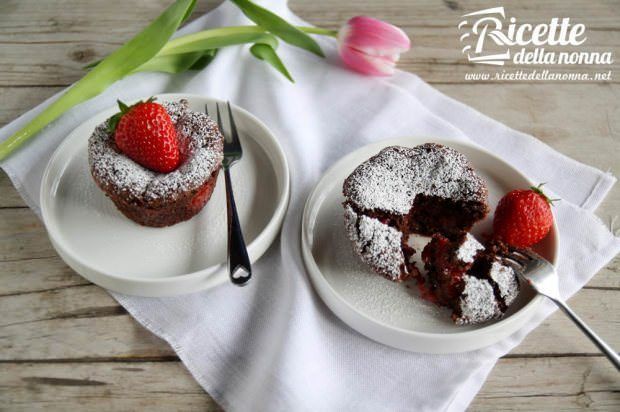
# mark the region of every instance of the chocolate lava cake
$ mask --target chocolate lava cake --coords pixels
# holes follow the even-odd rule
[[[452,240],[440,234],[435,234],[422,253],[422,259],[427,272],[425,283],[421,283],[424,297],[438,304],[452,309],[452,318],[457,325],[477,324],[502,317],[519,292],[519,281],[513,268],[502,263],[502,257],[507,251],[505,245],[497,241],[485,247],[467,232]]]
[[[487,202],[488,192],[486,184],[476,173],[465,156],[454,149],[436,143],[427,143],[411,148],[396,146],[386,148],[357,167],[345,181],[343,187],[346,230],[356,252],[374,271],[392,280],[400,281],[419,276],[412,257],[415,252],[407,243],[408,235],[414,233],[429,236],[439,232],[453,239],[467,231],[478,221],[486,216],[489,210]]]
[[[148,169],[140,165],[121,152],[116,145],[113,134],[109,132],[107,121],[97,126],[89,140],[88,154],[91,173],[96,183],[114,203],[123,214],[137,223],[147,226],[160,227],[169,226],[191,218],[203,208],[210,198],[216,183],[223,156],[223,138],[216,124],[207,115],[190,110],[187,100],[162,104],[169,115],[176,129],[182,148],[183,161],[179,167],[170,173],[159,173]]]

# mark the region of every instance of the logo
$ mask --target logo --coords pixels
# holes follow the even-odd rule
[[[536,24],[524,23],[519,23],[515,17],[507,17],[503,7],[495,7],[466,14],[462,16],[463,20],[458,24],[458,28],[461,33],[460,42],[464,44],[462,51],[470,62],[489,65],[503,66],[507,61],[519,65],[544,64],[548,65],[561,64],[567,65],[584,64],[613,64],[612,52],[564,51],[546,51],[544,46],[556,46],[553,48],[568,46],[573,48],[584,45],[587,41],[586,26],[581,23],[573,23],[570,18],[553,18],[547,23]]]

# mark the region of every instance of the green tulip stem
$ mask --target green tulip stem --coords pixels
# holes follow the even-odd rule
[[[0,144],[0,160],[4,159],[25,142],[72,107],[101,93],[111,84],[127,75],[140,71],[165,71],[174,73],[191,66],[203,53],[211,51],[211,55],[206,57],[212,59],[217,49],[228,46],[250,43],[254,44],[252,52],[255,56],[270,63],[292,81],[292,78],[275,53],[277,39],[271,32],[260,26],[236,26],[211,29],[177,37],[164,43],[181,21],[182,14],[187,9],[193,7],[193,2],[179,0],[163,17],[176,12],[169,20],[167,33],[155,33],[164,23],[156,21],[133,40],[100,62],[92,65],[92,69],[79,81],[67,90],[64,94],[24,127]],[[298,27],[296,29],[304,33],[337,37],[338,31],[313,27]],[[145,45],[151,43],[150,39],[158,36],[163,46],[158,50],[153,50],[158,46],[152,46],[141,53],[133,52],[141,49]],[[202,64],[208,64],[209,59]]]

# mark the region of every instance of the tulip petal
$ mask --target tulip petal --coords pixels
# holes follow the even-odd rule
[[[396,61],[382,56],[372,56],[350,47],[340,47],[340,55],[343,61],[346,65],[354,70],[364,74],[376,76],[389,76],[393,74],[395,70]]]
[[[410,41],[407,35],[399,28],[386,22],[365,16],[358,16],[350,19],[342,32],[339,35],[340,42],[363,52],[373,55],[391,55],[400,53],[409,50],[410,46]]]

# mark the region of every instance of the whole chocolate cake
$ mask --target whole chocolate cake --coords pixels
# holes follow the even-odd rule
[[[124,215],[142,225],[158,227],[168,226],[189,219],[200,211],[210,198],[216,183],[223,156],[223,138],[216,124],[205,114],[190,110],[187,101],[182,101],[163,104],[175,127],[181,144],[183,160],[179,167],[168,173],[159,173],[144,167],[132,160],[119,150],[115,143],[113,133],[109,132],[107,121],[97,127],[89,139],[88,156],[92,176],[97,184]]]

